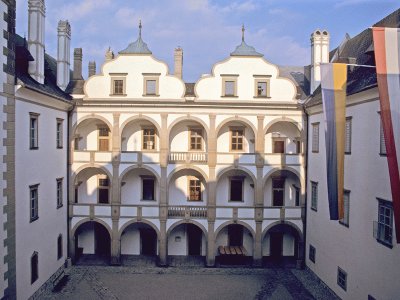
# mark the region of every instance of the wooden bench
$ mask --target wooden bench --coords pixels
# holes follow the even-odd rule
[[[237,256],[235,255],[242,256],[246,256],[247,254],[247,253],[246,249],[242,246],[219,246],[218,249],[219,254],[223,256]]]

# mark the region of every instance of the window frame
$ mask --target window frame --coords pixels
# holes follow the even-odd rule
[[[156,151],[157,149],[157,131],[156,127],[152,126],[143,126],[141,127],[142,137],[142,151]],[[153,144],[153,149],[148,149],[147,146],[147,142],[145,145],[145,137],[151,137],[153,136],[154,139]],[[154,134],[153,135],[145,135],[145,131],[147,130],[154,130]],[[144,147],[146,144],[146,148]]]
[[[228,198],[229,196],[228,202],[233,202],[237,203],[244,202],[244,188],[245,176],[230,176],[229,178],[228,176],[229,182],[229,193]],[[240,200],[232,199],[232,182],[234,181],[241,182],[241,198]]]
[[[29,197],[30,217],[30,224],[38,219],[39,219],[38,211],[39,197],[39,186],[40,184],[29,185]],[[32,196],[32,192],[35,191],[36,191],[36,196],[34,199]]]
[[[311,124],[312,128],[312,132],[311,139],[312,137],[311,145],[312,153],[319,153],[319,144],[320,136],[319,138],[320,132],[320,122],[316,122]],[[315,134],[314,129],[315,127],[317,130],[317,134]]]
[[[344,208],[344,215],[343,219],[340,219],[338,220],[339,224],[340,224],[346,227],[349,227],[350,211],[350,191],[348,190],[344,190],[343,194]],[[347,194],[348,199],[347,202],[347,215],[346,212],[346,203],[345,198]]]
[[[97,204],[110,204],[110,180],[107,175],[99,174],[97,176]],[[107,201],[108,199],[107,203],[100,202],[100,190],[102,189],[107,190],[108,192]],[[108,184],[107,186],[103,185],[100,185],[100,180],[104,180],[105,178],[108,182]]]
[[[57,209],[61,208],[63,205],[63,178],[57,178],[56,181],[56,193],[57,205]]]
[[[203,202],[203,185],[201,179],[197,177],[193,176],[188,176],[187,179],[187,183],[188,191],[187,201],[192,202]],[[199,182],[199,186],[195,185],[194,188],[199,188],[200,190],[199,195],[199,199],[192,199],[191,196],[192,195],[191,190],[192,190],[191,181],[197,181]]]
[[[314,181],[310,181],[311,185],[311,194],[310,192],[311,197],[310,206],[311,210],[318,211],[318,182]],[[315,187],[315,192],[314,190]]]
[[[35,250],[31,256],[30,262],[31,276],[31,285],[37,281],[39,277],[39,263],[38,252],[36,251]]]
[[[345,124],[345,146],[344,144],[345,149],[345,153],[346,155],[350,155],[351,154],[352,144],[352,117],[350,116],[348,117],[346,117]],[[347,128],[349,125],[349,135],[347,135]]]
[[[110,83],[110,96],[115,96],[119,97],[123,96],[127,96],[126,91],[126,75],[127,77],[128,73],[110,73],[111,80]],[[122,92],[120,93],[116,93],[115,87],[115,83],[118,81],[122,81]]]
[[[237,83],[239,75],[233,74],[221,74],[222,81],[221,93],[221,97],[224,98],[238,98],[237,94],[238,92]],[[233,82],[233,94],[227,94],[226,86],[226,82]]]
[[[159,91],[159,80],[161,73],[142,73],[143,77],[143,97],[158,97],[160,96]],[[148,93],[147,86],[148,88],[147,83],[149,81],[155,81],[155,93]]]
[[[97,151],[100,152],[108,152],[110,151],[111,137],[111,131],[109,127],[105,124],[99,124],[101,125],[97,125],[97,130],[98,134],[97,138],[98,146]],[[101,150],[100,144],[100,140],[108,140],[108,149],[106,150]],[[102,129],[107,129],[108,131],[108,136],[104,136],[100,135],[100,133]]]
[[[188,127],[188,133],[189,131],[188,138],[188,151],[195,151],[193,152],[200,151],[204,151],[204,143],[203,132],[203,128],[199,127]],[[193,149],[192,146],[192,138],[196,139],[194,140],[200,139],[200,141],[199,143],[195,142],[195,145],[200,145],[200,149]],[[197,131],[200,134],[193,136],[193,133]]]
[[[285,207],[285,188],[286,178],[284,177],[272,177],[271,180],[272,180],[271,185],[272,194],[271,199],[272,201],[271,206],[276,207]],[[282,191],[282,206],[276,205],[275,206],[275,202],[274,191]],[[276,183],[277,182],[283,182],[283,186],[282,188],[278,187],[274,187],[274,183]]]
[[[57,149],[62,149],[63,147],[63,125],[64,119],[58,118],[56,120],[56,145]]]
[[[393,243],[394,223],[393,225],[394,218],[393,203],[387,200],[381,199],[382,198],[377,198],[378,202],[378,219],[376,222],[378,227],[377,228],[377,234],[376,238],[377,242],[389,248],[393,248]],[[386,227],[388,227],[390,231],[390,241],[381,238],[381,234],[379,232],[386,229]],[[383,214],[381,214],[381,208],[384,208],[390,212],[389,220],[389,224],[381,221],[381,217],[386,221],[387,216]],[[383,226],[383,229],[381,229],[381,226]]]
[[[286,144],[286,138],[280,137],[272,137],[272,153],[275,154],[285,154],[286,152],[287,145]],[[277,142],[282,142],[283,144],[283,152],[275,152],[275,143]]]
[[[338,286],[342,288],[345,291],[347,291],[347,272],[346,272],[342,269],[339,267],[338,266],[337,275],[337,282]],[[344,279],[343,277],[344,275]]]
[[[316,249],[313,245],[309,244],[309,260],[315,264],[316,253]]]
[[[57,239],[57,260],[60,260],[63,256],[63,241],[62,234],[59,234],[58,238]]]
[[[245,141],[245,127],[229,127],[230,142],[229,143],[229,151],[232,152],[236,152],[241,153],[245,152],[244,145],[245,147],[244,139]],[[242,133],[241,138],[242,136],[242,141],[241,146],[242,144],[242,149],[237,149],[233,150],[233,137],[234,139],[233,132],[235,131],[241,131]],[[240,138],[240,136],[238,136],[234,138]],[[239,145],[238,141],[236,144]]]
[[[31,150],[35,150],[39,149],[39,118],[40,114],[38,113],[30,112],[29,115],[29,149]],[[32,126],[32,120],[34,120],[35,121],[34,126]]]
[[[156,180],[155,176],[149,175],[140,175],[141,181],[141,201],[157,201],[156,198]],[[144,182],[147,180],[151,180],[153,183],[153,199],[144,199]]]
[[[268,99],[271,98],[270,93],[270,86],[271,80],[270,82],[271,76],[272,75],[253,75],[254,79],[254,98]],[[259,95],[258,92],[258,84],[261,83],[265,83],[266,85],[266,89],[265,96],[263,95]]]

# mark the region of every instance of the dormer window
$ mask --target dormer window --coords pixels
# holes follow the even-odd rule
[[[222,97],[237,97],[237,79],[238,75],[225,75],[221,74],[222,80]]]
[[[115,74],[117,73],[112,73],[114,74],[110,74],[111,78],[111,91],[110,95],[113,96],[126,96],[126,73],[121,74],[121,73]]]
[[[270,79],[269,81],[270,76],[266,75],[254,75],[255,79],[255,89],[254,98],[269,98],[270,96]]]
[[[162,74],[158,73],[143,73],[144,79],[143,96],[159,96],[159,76]]]

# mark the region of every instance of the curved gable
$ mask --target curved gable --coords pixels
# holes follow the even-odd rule
[[[156,60],[152,55],[127,55],[121,54],[114,59],[103,64],[101,74],[90,77],[86,82],[84,88],[85,100],[92,100],[115,99],[121,100],[138,99],[148,100],[155,99],[182,99],[185,89],[184,82],[178,78],[169,74],[167,65],[163,62]],[[146,80],[151,80],[156,82],[156,94],[146,95]],[[113,89],[113,80],[123,80],[122,93],[115,93]]]
[[[295,101],[297,93],[296,85],[288,79],[279,77],[279,72],[277,67],[260,57],[231,57],[226,60],[215,64],[212,71],[212,75],[201,78],[196,84],[195,88],[195,92],[199,100],[222,100],[241,101],[260,100],[268,102],[272,102],[283,101],[281,102]],[[235,95],[231,96],[226,96],[224,91],[225,87],[225,81],[233,81],[235,86]],[[266,82],[268,91],[267,95],[260,97],[257,94],[257,82]]]

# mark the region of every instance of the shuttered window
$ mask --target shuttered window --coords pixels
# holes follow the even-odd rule
[[[312,124],[312,152],[318,153],[319,151],[319,123],[314,123],[316,124]]]
[[[387,154],[386,149],[385,139],[384,134],[382,121],[380,119],[380,155],[385,155]]]
[[[109,150],[110,131],[108,127],[99,127],[98,130],[98,151],[109,151]]]
[[[340,224],[344,225],[348,227],[349,225],[349,218],[350,200],[350,191],[344,191],[344,195],[343,199],[344,203],[344,216],[343,218],[339,220]]]
[[[317,211],[318,193],[318,183],[316,182],[311,181],[311,209]]]
[[[345,152],[346,154],[350,154],[351,152],[351,144],[352,126],[352,119],[353,118],[349,117],[347,119],[346,117],[345,130]]]

